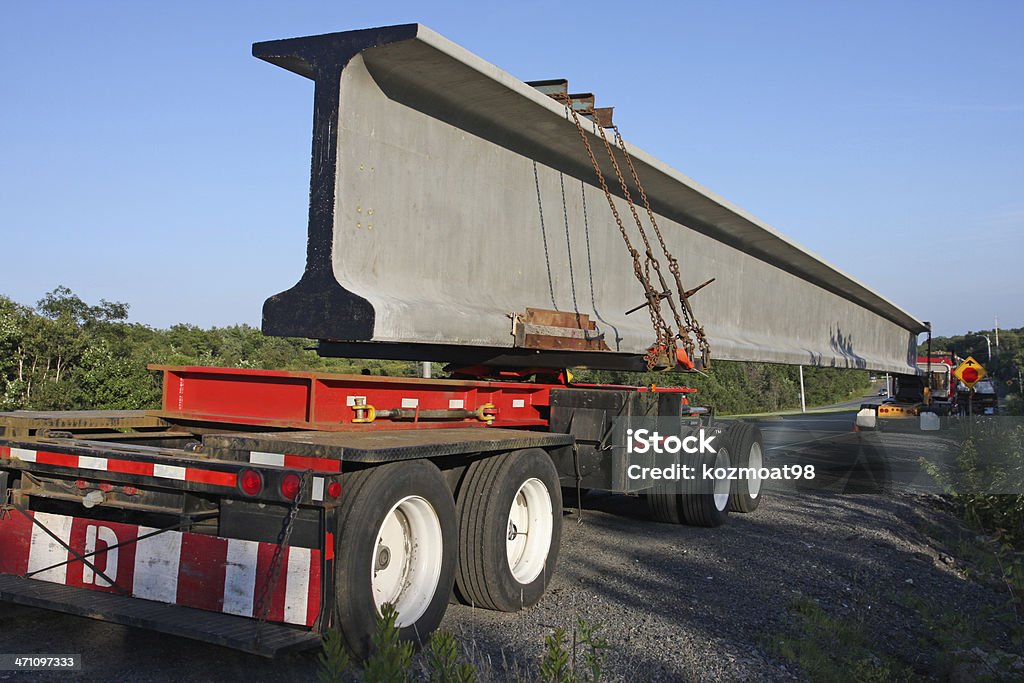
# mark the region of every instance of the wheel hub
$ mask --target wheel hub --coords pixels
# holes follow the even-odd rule
[[[378,571],[386,569],[390,563],[391,555],[390,549],[384,545],[379,545],[376,557],[375,569]]]

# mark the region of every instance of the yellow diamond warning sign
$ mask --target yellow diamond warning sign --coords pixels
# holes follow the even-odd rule
[[[985,368],[972,357],[968,357],[953,371],[953,375],[960,381],[969,388],[973,388],[977,383],[987,375]]]

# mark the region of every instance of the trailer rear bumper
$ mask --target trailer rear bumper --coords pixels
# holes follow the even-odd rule
[[[174,605],[169,605],[8,575],[0,574],[0,601],[47,609],[124,625],[144,628],[167,634],[189,638],[269,657],[292,651],[317,647],[320,638],[318,632],[274,623],[260,623],[253,619]]]
[[[262,616],[265,620],[313,629],[320,621],[324,580],[323,554],[319,549],[291,546],[282,548],[278,580],[271,580],[276,544],[171,530],[159,530],[137,525],[19,509],[7,509],[0,520],[0,575],[121,597],[253,619]]]

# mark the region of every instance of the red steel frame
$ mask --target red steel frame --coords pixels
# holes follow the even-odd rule
[[[548,427],[551,389],[563,388],[567,385],[530,382],[430,379],[331,374],[315,372],[151,365],[150,369],[163,371],[164,376],[162,409],[153,413],[167,419],[327,431],[360,431],[386,429],[484,427],[489,424],[474,417],[460,419],[401,421],[377,420],[371,424],[354,423],[356,398],[379,410],[403,409],[420,411],[461,409],[474,411],[487,404],[494,405],[492,426],[511,428]],[[623,390],[692,393],[695,389],[668,387],[630,387],[610,385],[604,388]],[[595,388],[600,385],[575,385]]]

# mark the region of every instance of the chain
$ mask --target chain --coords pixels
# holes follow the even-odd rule
[[[645,265],[649,268],[650,258],[646,264],[642,261],[639,251],[632,244],[611,194],[606,180],[587,137],[578,113],[567,96],[559,95],[571,115],[579,133],[583,144],[604,194],[619,231],[633,262],[635,276],[642,286],[646,296],[651,323],[656,336],[656,343],[648,351],[645,357],[649,371],[658,365],[658,348],[668,348],[671,342],[672,334],[660,313],[660,290],[654,289],[645,273]],[[649,246],[646,253],[651,257],[651,252]]]
[[[618,127],[610,126],[615,134],[615,144],[620,150],[627,164],[674,280],[680,301],[678,309],[671,296],[663,297],[661,293],[670,291],[635,205],[630,190],[603,126],[599,123],[595,114],[594,121],[645,248],[645,258],[641,259],[639,251],[632,245],[616,207],[606,180],[590,144],[578,113],[567,94],[554,96],[566,106],[572,117],[622,237],[633,260],[634,274],[644,289],[651,321],[656,337],[656,344],[649,349],[644,358],[650,371],[662,362],[661,356],[676,347],[677,339],[692,359],[695,351],[694,336],[700,349],[704,367],[710,365],[710,348],[704,329],[696,320],[683,285],[678,261],[668,249],[647,196]],[[666,298],[677,329],[674,334],[663,318],[660,305],[661,298]],[[661,288],[656,290],[651,282],[652,268]]]
[[[2,520],[9,515],[11,511],[15,509],[13,502],[13,488],[8,488],[5,493],[2,504],[0,504],[0,520]]]
[[[298,492],[290,508],[284,524],[277,540],[277,545],[271,560],[268,580],[264,585],[256,602],[254,613],[258,620],[257,625],[257,642],[260,635],[259,627],[266,621],[272,602],[272,596],[278,580],[284,555],[284,551],[288,546],[294,526],[294,522],[299,510],[302,493],[305,489],[310,477],[312,470],[305,470],[302,475]]]
[[[625,142],[618,127],[613,126],[617,146],[622,152],[630,171],[667,262],[670,273],[673,275],[680,301],[683,321],[679,315],[673,302],[669,302],[678,327],[680,331],[680,337],[692,358],[693,352],[693,343],[690,339],[690,331],[695,336],[706,368],[710,363],[710,345],[702,325],[697,321],[682,283],[679,262],[671,253],[667,247],[644,187],[640,181],[631,157],[626,148]]]

